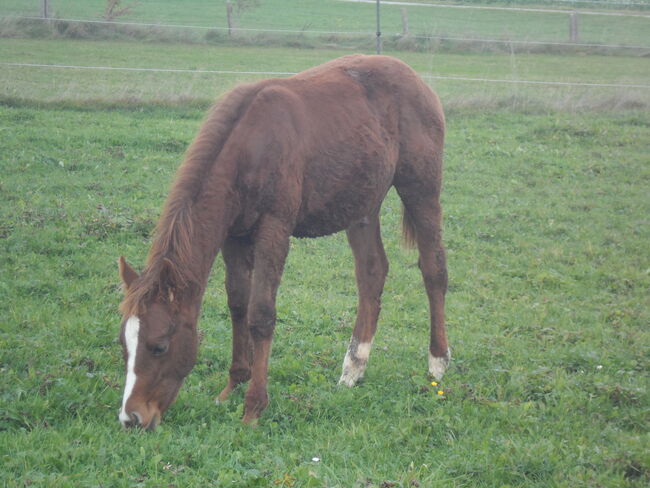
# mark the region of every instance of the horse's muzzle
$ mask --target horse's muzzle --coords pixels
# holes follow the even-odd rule
[[[157,426],[160,422],[160,412],[155,412],[147,417],[144,416],[137,412],[129,412],[128,414],[129,420],[125,421],[120,418],[120,421],[124,428],[132,428],[137,427],[143,430],[148,431],[153,431]]]

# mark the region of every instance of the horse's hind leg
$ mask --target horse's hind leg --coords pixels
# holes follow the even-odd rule
[[[405,223],[413,227],[409,230],[415,234],[415,239],[419,252],[419,259],[418,264],[422,274],[429,303],[430,311],[429,373],[438,379],[442,377],[451,359],[446,334],[444,308],[447,285],[447,273],[445,252],[441,237],[441,221],[442,213],[438,198],[440,186],[438,182],[433,182],[429,185],[422,185],[426,181],[421,179],[418,184],[411,186],[396,186],[405,207]]]
[[[232,362],[229,372],[229,380],[227,385],[218,396],[217,402],[225,401],[233,389],[239,384],[248,381],[251,376],[252,346],[250,333],[247,321],[247,311],[250,293],[253,263],[253,255],[251,243],[245,240],[228,239],[222,249],[222,254],[226,267],[226,288],[232,324]]]
[[[338,383],[353,386],[363,376],[366,366],[377,325],[380,308],[380,300],[385,280],[388,270],[388,263],[381,240],[380,225],[378,213],[355,224],[347,230],[348,241],[352,249],[355,261],[355,271],[358,290],[358,307],[356,321],[349,347],[344,359],[342,374]]]

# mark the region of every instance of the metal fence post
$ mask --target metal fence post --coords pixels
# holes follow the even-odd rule
[[[376,20],[377,24],[376,35],[376,50],[377,54],[381,54],[382,50],[381,36],[380,17],[380,0],[376,0]]]
[[[570,42],[578,42],[579,37],[578,32],[578,19],[577,12],[571,12],[570,15]]]
[[[231,2],[227,1],[226,3],[227,15],[228,33],[229,37],[232,37],[233,22],[232,21],[233,6]]]
[[[402,35],[405,37],[409,35],[409,25],[407,9],[402,7],[401,11],[402,21]]]

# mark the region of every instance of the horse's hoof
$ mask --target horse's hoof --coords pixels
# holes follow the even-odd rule
[[[349,387],[354,387],[363,376],[365,372],[372,342],[368,342],[359,344],[357,339],[353,337],[351,340],[343,362],[342,374],[339,380],[339,385],[345,385]]]
[[[224,403],[228,398],[233,389],[230,386],[226,386],[221,392],[218,396],[215,401],[216,404]]]
[[[340,378],[338,382],[339,385],[344,385],[348,387],[354,387],[357,383],[363,376],[363,371],[355,370],[344,370],[344,371]]]
[[[429,355],[428,364],[429,370],[429,374],[433,376],[436,380],[441,380],[445,372],[448,367],[451,360],[451,354],[448,348],[446,356],[442,357],[434,357],[430,352]]]
[[[257,427],[259,422],[259,417],[254,414],[244,414],[242,421],[243,423],[252,427]]]

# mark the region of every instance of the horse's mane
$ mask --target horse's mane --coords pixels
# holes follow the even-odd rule
[[[192,208],[201,192],[205,177],[216,160],[234,126],[249,102],[264,84],[257,83],[239,86],[213,105],[203,123],[198,134],[188,149],[183,162],[179,168],[155,230],[153,243],[149,253],[144,271],[129,287],[120,306],[122,312],[125,316],[142,314],[145,300],[163,291],[164,286],[162,274],[172,273],[178,291],[199,284],[199,278],[193,273],[192,258],[192,241],[194,222],[192,216]]]

